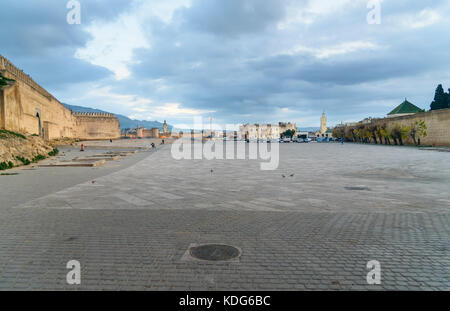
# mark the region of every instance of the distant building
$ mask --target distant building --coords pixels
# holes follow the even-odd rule
[[[321,118],[320,133],[322,134],[326,133],[327,129],[327,118],[325,113],[324,111]]]
[[[166,120],[164,120],[163,128],[163,132],[159,134],[160,138],[167,138],[172,136],[172,132],[170,131],[168,131],[168,126]]]
[[[242,138],[251,139],[270,139],[272,140],[279,139],[281,135],[288,130],[294,130],[294,137],[297,133],[297,127],[295,123],[288,122],[288,123],[280,122],[277,124],[247,124],[240,126],[239,134]]]
[[[331,129],[328,129],[327,124],[327,117],[325,113],[326,112],[323,112],[320,122],[320,130],[315,133],[315,137],[318,138],[333,138],[333,134]]]
[[[160,138],[159,128],[148,129],[142,128],[138,126],[138,127],[136,130],[136,136],[139,138]]]
[[[163,132],[161,132],[159,128],[156,128],[148,129],[138,126],[136,130],[136,136],[139,138],[167,138],[172,136],[172,133],[168,131],[168,126],[166,121],[164,121],[163,128]]]
[[[240,126],[239,133],[242,138],[249,139],[276,139],[280,138],[280,130],[277,125],[267,124],[247,124]]]
[[[398,106],[392,111],[388,114],[388,117],[396,117],[401,116],[410,115],[422,112],[424,112],[424,110],[418,107],[411,103],[405,98],[405,101]]]

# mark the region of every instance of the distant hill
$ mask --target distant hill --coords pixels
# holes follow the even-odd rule
[[[114,114],[118,119],[120,123],[120,129],[135,128],[138,126],[151,129],[152,128],[158,128],[163,131],[163,123],[156,121],[137,120],[131,119],[123,115],[118,114]],[[85,107],[64,104],[66,107],[74,112],[89,112],[110,113],[102,110]],[[171,130],[172,126],[168,125],[168,130]]]

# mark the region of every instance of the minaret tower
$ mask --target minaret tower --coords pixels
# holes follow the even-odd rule
[[[321,134],[325,134],[327,130],[327,118],[325,112],[323,112],[321,119],[321,123],[320,130]]]

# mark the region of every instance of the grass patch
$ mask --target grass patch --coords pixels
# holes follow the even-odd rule
[[[32,163],[37,163],[39,161],[46,159],[46,157],[42,155],[38,155],[36,156],[32,159]]]
[[[25,157],[16,156],[16,159],[22,162],[24,166],[25,165],[28,165],[32,162],[28,159],[23,158]]]
[[[5,130],[1,129],[3,130],[0,130],[0,138],[6,138],[11,137],[11,136],[20,138],[25,139],[27,138],[22,134],[11,131]]]
[[[8,162],[1,162],[0,165],[0,171],[10,169],[14,167],[13,163],[10,161]]]
[[[16,80],[7,78],[0,74],[0,88],[9,84],[7,83],[8,81],[12,82]]]
[[[1,173],[0,176],[11,176],[18,175],[18,173]]]
[[[38,155],[36,156],[30,160],[23,157],[18,156],[15,158],[23,163],[23,165],[28,165],[32,163],[37,163],[39,161],[46,159],[46,157],[42,155]]]
[[[51,157],[58,155],[59,154],[59,150],[56,148],[55,148],[47,155]]]

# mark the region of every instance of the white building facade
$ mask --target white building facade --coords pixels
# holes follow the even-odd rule
[[[249,124],[241,125],[239,133],[242,138],[253,140],[267,140],[265,139],[275,140],[280,138],[281,134],[288,130],[292,129],[292,130],[296,131],[296,125],[292,123],[280,123],[278,124]]]

